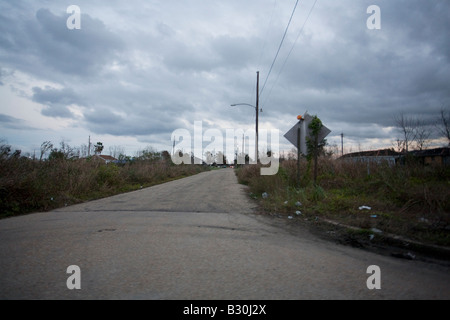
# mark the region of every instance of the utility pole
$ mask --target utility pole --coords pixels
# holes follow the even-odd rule
[[[343,141],[344,135],[345,134],[341,133],[341,156],[345,155],[344,154],[343,147]]]
[[[257,71],[257,76],[256,95],[256,135],[256,162],[258,163],[259,158],[258,149],[258,126],[259,108],[259,71]]]
[[[88,157],[90,157],[90,149],[91,145],[90,136],[89,134],[88,147]]]
[[[256,125],[255,132],[256,130],[255,153],[256,163],[260,162],[259,161],[259,157],[258,152],[259,151],[258,144],[259,139],[258,134],[259,112],[259,71],[257,71],[257,76],[256,95],[256,106],[247,103],[243,103],[233,104],[230,106],[234,107],[240,105],[246,105],[255,108],[256,114]],[[250,155],[250,150],[249,153]]]
[[[242,155],[244,158],[244,165],[245,163],[245,137],[243,133],[242,138]]]

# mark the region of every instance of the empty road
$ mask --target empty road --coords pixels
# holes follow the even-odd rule
[[[266,299],[270,300],[311,299],[450,299],[450,269],[442,265],[398,259],[340,245],[320,239],[300,227],[294,230],[286,227],[290,220],[253,214],[254,205],[246,196],[244,187],[239,185],[232,169],[221,169],[129,193],[47,212],[27,215],[0,220],[0,299],[180,299],[184,300],[205,299]],[[369,290],[366,283],[369,276],[366,269],[373,264],[380,267],[381,289]],[[72,265],[79,266],[81,289],[68,290],[66,283],[68,277],[67,268]]]

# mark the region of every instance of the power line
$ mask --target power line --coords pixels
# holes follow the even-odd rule
[[[260,92],[260,96],[262,94],[266,85],[268,79],[270,75],[274,65],[276,61],[282,45],[286,36],[288,30],[294,14],[299,1],[300,0],[297,0],[295,5],[294,7],[288,23],[285,30],[284,34],[282,38],[276,54],[274,59],[272,63],[266,78],[262,88]]]
[[[315,0],[315,1],[308,14],[306,19],[301,28],[291,48],[283,63],[282,67],[281,67],[276,79],[276,80],[272,86],[266,99],[264,100],[266,101],[268,100],[270,96],[273,89],[278,82],[279,77],[285,66],[287,61],[289,58],[298,40],[303,32],[305,26],[308,21],[313,10],[314,9],[317,2],[317,0]],[[263,107],[265,103],[261,106]]]
[[[273,18],[276,6],[277,6],[277,0],[275,0],[273,6],[272,10],[266,33],[264,39],[264,43],[260,52],[260,55],[258,61],[258,67],[261,63],[262,57],[265,51],[266,46],[269,33],[271,27],[273,22]]]

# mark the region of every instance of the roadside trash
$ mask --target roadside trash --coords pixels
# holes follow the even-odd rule
[[[52,201],[54,201],[54,198],[52,197],[49,199]]]
[[[288,216],[288,219],[293,219],[293,216]]]
[[[286,201],[285,200],[284,205],[287,205],[288,203],[288,201]]]
[[[406,252],[408,253],[391,253],[392,256],[399,258],[401,258],[409,260],[413,260],[415,259],[415,255],[410,252]]]
[[[301,211],[296,211],[296,215],[301,215],[302,214]]]
[[[415,255],[409,252],[405,255],[412,260],[415,259]]]
[[[372,231],[376,233],[382,233],[383,231],[379,229],[375,228],[371,228],[371,232]]]
[[[377,215],[370,215],[371,218],[377,218]]]
[[[369,237],[370,240],[373,240],[374,239],[374,235],[372,234],[370,234]]]
[[[370,210],[371,210],[371,207],[365,206],[361,206],[360,205],[359,210],[365,210],[363,209]]]
[[[268,194],[265,192],[263,193],[262,194],[262,198],[264,199],[268,198]]]
[[[428,219],[422,217],[420,218],[419,219],[420,222],[428,223]]]
[[[300,206],[302,205],[301,202],[297,201],[295,204],[295,206],[299,207]]]

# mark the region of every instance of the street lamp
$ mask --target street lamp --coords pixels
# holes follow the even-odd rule
[[[256,112],[256,126],[255,124],[256,132],[256,142],[255,146],[256,156],[256,160],[257,164],[259,160],[258,149],[258,129],[259,105],[259,71],[257,71],[257,77],[256,96],[256,106],[246,103],[231,104],[232,107],[242,105],[251,106],[249,107],[255,108]]]
[[[259,160],[258,149],[258,116],[259,112],[258,107],[255,106],[247,103],[239,103],[237,104],[232,104],[231,107],[240,106],[240,105],[249,106],[255,109],[256,111],[256,125],[255,123],[256,131],[256,142],[255,146],[256,158],[257,164]]]

